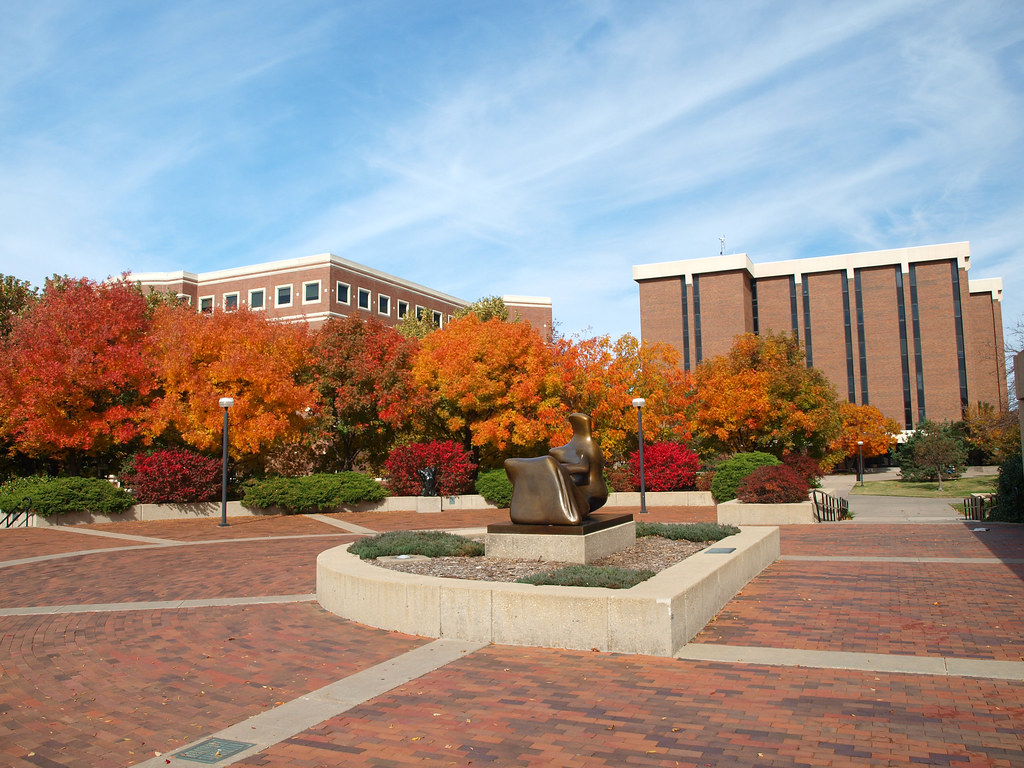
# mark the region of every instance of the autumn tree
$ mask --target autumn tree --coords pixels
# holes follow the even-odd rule
[[[937,480],[941,491],[943,477],[959,477],[967,457],[966,449],[950,424],[922,420],[915,431],[900,449],[898,455],[902,479],[912,481]]]
[[[474,314],[469,314],[422,338],[413,368],[414,382],[428,392],[435,402],[427,426],[432,426],[440,435],[451,435],[467,448],[473,448],[491,462],[506,449],[535,450],[562,427],[564,409],[560,396],[560,376],[552,367],[553,353],[538,333],[525,323],[507,323],[497,319],[482,321]]]
[[[979,402],[964,410],[962,419],[956,426],[965,443],[969,453],[969,461],[973,464],[986,464],[999,463],[1009,456],[1019,451],[1019,425],[1015,414],[1011,412],[999,412],[989,402]]]
[[[839,404],[839,412],[841,424],[839,433],[830,445],[830,453],[836,461],[859,458],[861,448],[865,459],[887,454],[896,441],[896,437],[901,431],[898,423],[893,419],[887,417],[873,406],[856,404],[844,401]],[[862,441],[863,445],[858,445],[858,441]]]
[[[270,446],[298,438],[310,424],[309,414],[317,404],[317,394],[312,379],[309,333],[305,324],[272,323],[259,313],[246,310],[201,314],[188,307],[163,304],[156,307],[148,347],[160,386],[150,411],[147,429],[150,438],[178,434],[184,443],[202,451],[216,450],[220,445],[224,413],[217,403],[221,397],[233,397],[235,402],[230,412],[230,450],[233,457],[254,461]]]
[[[9,335],[0,342],[0,429],[18,452],[30,457],[58,460],[69,473],[78,473],[85,459],[96,459],[138,437],[147,399],[154,388],[154,378],[144,350],[149,322],[143,297],[136,288],[123,281],[99,283],[86,279],[54,278],[48,281],[38,301],[30,301],[13,320]]]
[[[325,452],[332,468],[352,469],[356,461],[362,458],[375,465],[382,464],[399,432],[411,422],[417,408],[425,406],[426,396],[412,382],[412,363],[418,343],[373,318],[363,321],[356,317],[329,320],[315,335],[313,352],[320,400],[315,436],[318,451]]]
[[[460,318],[473,313],[482,321],[493,319],[504,321],[510,321],[509,311],[503,299],[497,296],[485,296],[453,313],[455,318]],[[518,321],[518,317],[513,318],[513,321]]]
[[[839,432],[840,424],[838,404],[834,387],[819,370],[805,366],[801,343],[791,334],[747,334],[737,336],[729,353],[705,360],[694,370],[694,390],[688,413],[692,430],[703,452],[738,452],[763,451],[779,456],[786,452],[807,453],[816,458],[822,458]]]
[[[421,316],[417,316],[412,312],[408,312],[399,322],[395,327],[396,331],[403,336],[412,339],[422,339],[438,329],[438,325],[424,312]]]
[[[0,339],[5,338],[11,333],[15,319],[20,315],[38,298],[36,290],[28,282],[12,276],[0,274]]]
[[[562,379],[562,395],[566,413],[581,412],[591,416],[594,423],[594,435],[608,459],[624,458],[638,444],[638,418],[631,401],[639,396],[646,400],[643,416],[646,442],[689,440],[689,436],[684,413],[689,389],[688,377],[679,367],[679,354],[669,345],[641,342],[627,333],[613,343],[608,336],[577,339],[561,337],[554,342],[554,365]],[[561,430],[558,437],[568,437],[569,431]]]

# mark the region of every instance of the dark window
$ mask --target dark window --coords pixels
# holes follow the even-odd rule
[[[804,332],[806,356],[806,364],[809,369],[813,365],[810,301],[809,294],[808,275],[804,274],[802,277],[802,291],[804,322]]]
[[[916,375],[916,383],[918,403],[918,422],[925,419],[926,409],[922,359],[922,353],[920,321],[918,302],[916,274],[916,265],[910,264],[911,307]]]
[[[409,306],[408,302],[399,299],[398,304],[398,317],[403,318],[407,316],[409,311]]]
[[[262,309],[264,306],[264,292],[263,289],[251,291],[249,295],[249,306],[253,309]]]
[[[856,404],[855,378],[854,369],[850,301],[848,279],[848,274],[844,270],[841,275],[844,318],[844,324],[848,381],[848,401]]]
[[[309,303],[318,302],[320,297],[320,284],[318,280],[317,282],[306,283],[304,286],[304,302]]]
[[[682,322],[683,340],[684,362],[684,369],[688,371],[691,367],[690,354],[689,329],[688,302],[686,277],[684,276],[680,278],[681,284]]]
[[[950,263],[952,272],[952,285],[954,309],[955,329],[958,361],[960,396],[962,410],[966,409],[969,405],[963,324],[961,304],[959,270],[957,262],[954,258]]]
[[[370,310],[370,303],[371,295],[369,290],[360,288],[358,291],[358,307],[361,309]]]
[[[346,304],[350,304],[350,285],[339,282],[337,284],[337,300],[339,303]]]
[[[205,314],[209,314],[213,312],[214,306],[214,301],[213,297],[204,297],[200,299],[200,312]]]
[[[855,273],[855,296],[857,320],[860,378],[861,376],[861,405],[869,405],[866,345],[863,304],[861,282],[861,273],[858,269]]]
[[[699,276],[694,275],[693,280],[694,313],[695,317],[695,348],[696,362],[699,366],[702,360],[701,321],[699,282]]]
[[[792,331],[795,337],[799,340],[799,328],[797,295],[796,290],[795,276],[789,276],[789,283],[790,293],[791,325]]]
[[[387,296],[378,294],[378,313],[382,315],[390,315],[390,298]]]
[[[443,316],[440,311],[433,311],[432,316],[433,323],[440,328],[442,324]]]
[[[277,288],[277,306],[286,306],[290,305],[292,301],[291,290],[292,290],[290,285],[286,286],[281,286]]]
[[[230,311],[237,310],[238,306],[239,297],[237,293],[230,294],[225,294],[224,299],[224,304],[225,310]]]
[[[904,407],[905,429],[909,430],[913,429],[913,419],[911,390],[909,366],[909,352],[907,331],[903,273],[900,265],[895,265],[898,312],[898,325],[899,331]]]
[[[750,282],[751,290],[752,315],[753,331],[754,335],[759,335],[759,310],[757,286],[757,280],[753,278]]]

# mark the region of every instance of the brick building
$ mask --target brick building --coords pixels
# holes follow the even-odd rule
[[[925,418],[941,421],[959,419],[965,406],[984,401],[1002,410],[1008,409],[1001,315],[1002,279],[967,280],[971,249],[966,242],[756,264],[743,254],[634,266],[633,275],[639,286],[642,336],[645,340],[667,342],[678,350],[687,369],[708,357],[727,352],[736,334],[792,331],[805,345],[808,363],[828,375],[840,396],[858,404],[871,404],[909,429]]]
[[[408,312],[427,317],[440,326],[446,324],[455,312],[470,302],[330,254],[312,256],[198,274],[182,271],[163,273],[141,273],[130,276],[147,291],[171,291],[201,312],[229,311],[242,307],[264,312],[269,319],[284,321],[305,321],[317,328],[332,317],[344,317],[355,314],[364,317],[375,317],[388,325],[396,325]],[[518,315],[550,338],[552,329],[551,299],[525,296],[503,296],[511,316]]]

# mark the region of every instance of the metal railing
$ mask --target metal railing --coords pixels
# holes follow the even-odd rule
[[[0,528],[8,528],[21,526],[27,527],[29,523],[31,504],[31,498],[25,498],[11,510],[0,510]]]
[[[847,500],[839,497],[833,496],[824,491],[814,489],[812,497],[816,522],[831,522],[849,519],[849,505]]]

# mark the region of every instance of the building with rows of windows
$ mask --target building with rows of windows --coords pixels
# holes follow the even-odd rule
[[[858,404],[871,404],[910,430],[923,419],[958,420],[966,406],[984,401],[1003,411],[1008,407],[1001,313],[1002,279],[969,280],[970,245],[957,243],[755,264],[742,254],[634,266],[633,275],[639,286],[642,337],[646,340],[666,342],[678,349],[686,369],[699,364],[705,358],[729,351],[735,336],[743,333],[792,332],[804,343],[807,362],[827,374],[840,396]]]
[[[470,302],[330,254],[306,257],[197,274],[184,271],[134,274],[129,277],[146,291],[172,292],[201,312],[231,311],[243,307],[266,313],[269,319],[284,321],[305,321],[317,328],[330,318],[356,315],[367,318],[374,317],[389,325],[395,325],[408,314],[428,318],[440,327],[445,325],[456,311]],[[551,299],[525,296],[502,296],[511,314],[527,321],[548,338],[552,331]]]

